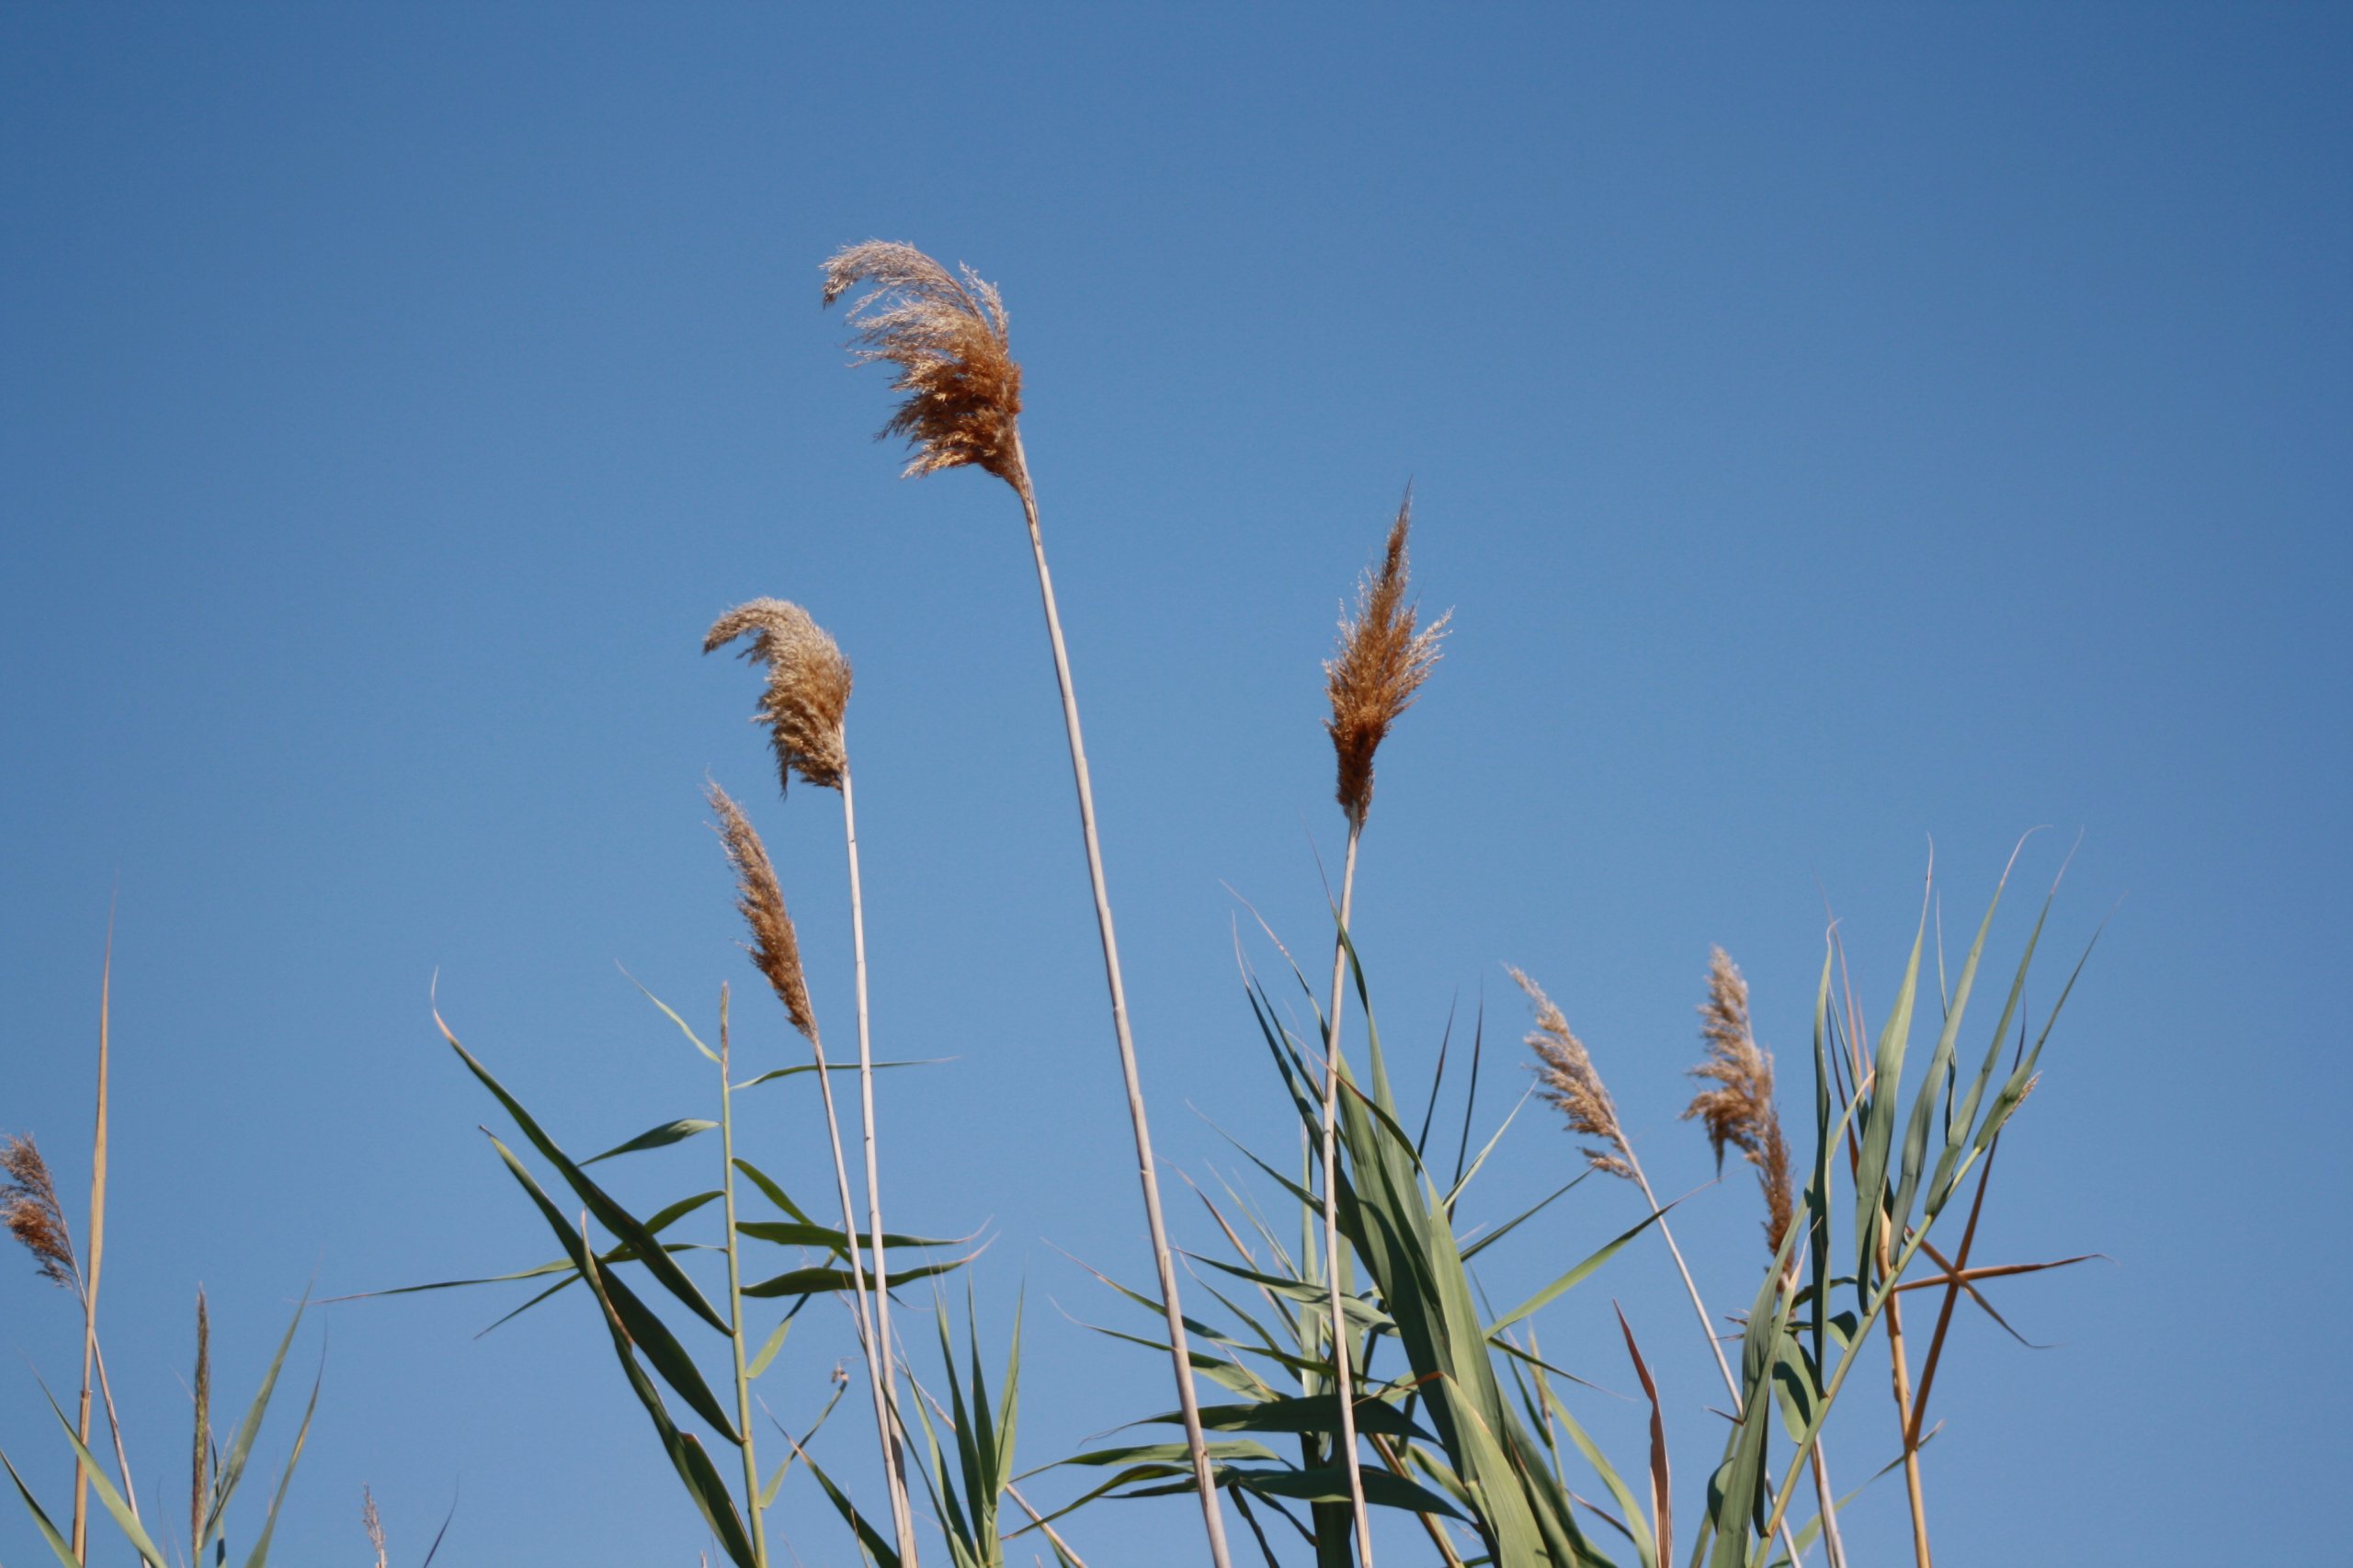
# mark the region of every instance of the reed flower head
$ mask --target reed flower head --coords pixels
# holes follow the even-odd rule
[[[1017,440],[1022,372],[1009,352],[1008,318],[998,291],[966,267],[954,273],[909,244],[872,241],[840,250],[824,263],[824,303],[829,306],[856,288],[869,287],[847,312],[855,329],[854,363],[888,362],[897,369],[892,389],[906,395],[878,437],[904,437],[914,451],[904,476],[915,477],[959,466],[976,466],[1023,490]]]
[[[363,1485],[362,1525],[375,1556],[375,1568],[388,1568],[388,1554],[386,1536],[370,1490]]]
[[[1409,489],[1389,534],[1382,563],[1361,578],[1354,616],[1343,612],[1337,653],[1324,665],[1332,715],[1325,727],[1334,743],[1337,764],[1336,799],[1356,825],[1363,823],[1372,796],[1374,755],[1391,726],[1412,703],[1440,654],[1440,644],[1450,612],[1426,628],[1417,628],[1417,608],[1405,600],[1410,579],[1406,543],[1412,516]]]
[[[1603,1141],[1620,1152],[1587,1147],[1580,1149],[1592,1168],[1631,1180],[1635,1176],[1631,1165],[1623,1156],[1624,1138],[1612,1100],[1584,1045],[1573,1033],[1561,1011],[1528,974],[1513,967],[1508,973],[1528,995],[1535,1015],[1535,1028],[1524,1040],[1539,1058],[1540,1094],[1563,1112],[1572,1132]]]
[[[1754,1039],[1745,978],[1720,946],[1711,949],[1708,979],[1708,999],[1699,1006],[1708,1055],[1689,1074],[1705,1084],[1681,1116],[1702,1119],[1721,1172],[1726,1148],[1738,1147],[1757,1171],[1768,1210],[1767,1244],[1777,1252],[1791,1221],[1793,1207],[1788,1150],[1774,1102],[1774,1060]]]
[[[764,845],[738,805],[714,783],[708,787],[707,799],[719,819],[717,830],[737,879],[737,905],[754,937],[748,950],[756,966],[767,980],[795,1028],[815,1044],[818,1031],[804,977],[796,932]]]
[[[0,1142],[0,1216],[9,1232],[33,1255],[40,1276],[62,1286],[78,1288],[78,1265],[52,1178],[31,1137],[11,1134]]]
[[[765,597],[731,609],[710,627],[703,647],[706,654],[746,634],[751,640],[743,656],[767,666],[768,683],[755,721],[767,724],[778,759],[780,790],[787,790],[795,772],[810,784],[839,790],[847,766],[843,722],[852,686],[852,669],[836,644],[799,605]]]

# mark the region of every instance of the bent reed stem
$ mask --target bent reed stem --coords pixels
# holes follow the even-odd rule
[[[1231,1568],[1224,1527],[1193,1383],[1189,1349],[1163,1214],[1141,1080],[1129,1021],[1112,915],[1100,850],[1089,774],[1074,683],[1045,551],[1029,468],[1017,431],[1012,437],[1013,486],[1021,503],[1029,536],[1063,707],[1113,1020],[1155,1268],[1164,1306],[1180,1409],[1213,1563],[1219,1568]]]
[[[1336,1119],[1341,1062],[1341,1027],[1353,892],[1363,820],[1361,812],[1351,812],[1347,843],[1325,1044],[1324,1085],[1321,1133],[1324,1230],[1334,1378],[1341,1425],[1340,1456],[1348,1482],[1360,1568],[1372,1568],[1368,1511],[1359,1467],[1341,1280],[1336,1193]]]

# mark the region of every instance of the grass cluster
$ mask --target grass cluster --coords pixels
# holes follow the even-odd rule
[[[1320,987],[1283,950],[1277,980],[1244,970],[1244,1001],[1300,1133],[1287,1153],[1244,1152],[1257,1176],[1201,1196],[1221,1253],[1179,1256],[1168,1234],[1072,673],[1019,426],[1021,378],[998,291],[904,244],[871,243],[826,263],[824,301],[847,299],[859,358],[892,367],[911,475],[971,466],[1006,483],[1027,528],[1062,706],[1110,1025],[1136,1155],[1151,1279],[1104,1284],[1147,1316],[1115,1335],[1166,1360],[1174,1408],[1155,1400],[1131,1422],[1167,1431],[1022,1468],[1016,1462],[1021,1331],[992,1371],[967,1271],[961,1349],[940,1278],[972,1261],[963,1241],[889,1232],[883,1221],[878,1075],[870,1032],[846,656],[804,608],[754,597],[708,629],[706,652],[738,644],[758,668],[779,789],[835,794],[848,869],[856,1058],[829,1056],[784,890],[749,811],[714,784],[709,797],[756,973],[811,1050],[809,1062],[739,1075],[724,989],[710,1032],[655,1002],[713,1073],[710,1114],[664,1121],[594,1155],[576,1154],[436,1015],[450,1051],[513,1127],[487,1141],[554,1256],[508,1275],[406,1289],[528,1283],[517,1314],[559,1299],[597,1317],[665,1464],[703,1520],[706,1552],[741,1568],[783,1563],[780,1488],[801,1468],[830,1515],[791,1523],[802,1554],[837,1526],[839,1550],[889,1568],[995,1568],[1014,1552],[1071,1565],[1125,1560],[1117,1499],[1181,1493],[1197,1500],[1207,1558],[1373,1568],[1374,1548],[1457,1568],[1846,1566],[1839,1480],[1823,1437],[1856,1371],[1885,1367],[1917,1568],[1933,1561],[1921,1454],[1956,1312],[1992,1308],[1987,1281],[2060,1264],[1980,1264],[1974,1250],[1996,1150],[2031,1090],[2072,977],[2032,1029],[2025,998],[2050,900],[2016,960],[1991,1027],[1975,999],[2000,888],[1952,982],[1923,983],[1928,904],[1890,1008],[1866,1019],[1834,931],[1824,946],[1806,1086],[1787,1127],[1738,967],[1718,949],[1707,971],[1690,1119],[1756,1172],[1763,1225],[1753,1290],[1728,1320],[1710,1310],[1596,1059],[1539,983],[1522,972],[1537,1091],[1579,1142],[1583,1164],[1561,1187],[1500,1225],[1468,1226],[1461,1200],[1503,1143],[1431,1136],[1450,1049],[1440,1042],[1421,1106],[1403,1099],[1350,929],[1380,749],[1440,664],[1447,618],[1422,619],[1410,583],[1411,497],[1396,514],[1324,669],[1338,803],[1347,831],[1328,981]],[[77,1416],[56,1413],[75,1469],[72,1509],[50,1513],[11,1461],[23,1503],[60,1561],[82,1568],[99,1512],[151,1568],[227,1561],[226,1520],[301,1313],[225,1445],[211,1428],[205,1306],[199,1297],[189,1521],[184,1551],[137,1497],[97,1331],[107,1150],[105,1028],[86,1244],[77,1247],[49,1166],[28,1139],[6,1148],[6,1219],[40,1269],[75,1298],[86,1343]],[[1673,1344],[1712,1362],[1725,1398],[1721,1444],[1676,1466],[1651,1358],[1668,1352],[1669,1326],[1625,1321],[1608,1345],[1540,1344],[1539,1316],[1630,1248],[1657,1243],[1672,1261],[1698,1325],[1673,1324]],[[1536,1214],[1596,1177],[1640,1192],[1643,1218],[1521,1301],[1491,1301],[1478,1266]],[[847,1313],[859,1361],[798,1435],[767,1414],[762,1380],[813,1376],[790,1352],[790,1328],[810,1307]],[[775,1116],[795,1091],[827,1138],[832,1192],[805,1203],[737,1150],[738,1115]],[[1650,1406],[1647,1449],[1612,1458],[1576,1420],[1558,1384],[1623,1356]],[[643,1212],[617,1199],[596,1166],[696,1140],[711,1151],[706,1183]],[[932,1278],[938,1345],[919,1357],[893,1312],[908,1286]],[[303,1440],[300,1430],[245,1561],[260,1568]],[[388,1558],[371,1501],[364,1525],[380,1565]],[[113,1463],[95,1450],[94,1390]],[[1467,1050],[1473,1084],[1487,1049],[1480,1029]]]

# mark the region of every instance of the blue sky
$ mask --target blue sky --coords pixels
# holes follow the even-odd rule
[[[196,1283],[211,1292],[222,1380],[247,1387],[306,1280],[325,1295],[537,1262],[547,1249],[475,1131],[492,1108],[433,1035],[428,984],[452,1024],[562,1134],[584,1150],[706,1104],[701,1067],[618,971],[707,1019],[722,980],[738,986],[741,1050],[799,1059],[733,943],[725,877],[698,795],[707,773],[751,804],[794,898],[819,1008],[847,1037],[844,881],[832,799],[767,790],[753,676],[697,651],[709,621],[762,593],[808,605],[858,668],[858,760],[879,1051],[949,1064],[886,1085],[886,1191],[895,1224],[996,1238],[976,1269],[987,1334],[1029,1301],[1023,1459],[1163,1407],[1165,1368],[1073,1321],[1124,1310],[1058,1248],[1133,1279],[1147,1274],[1066,768],[1017,512],[974,473],[896,479],[881,377],[843,369],[842,324],[817,307],[817,263],[871,236],[970,262],[1004,286],[1164,1160],[1202,1180],[1233,1162],[1218,1131],[1286,1148],[1287,1114],[1233,978],[1244,896],[1302,949],[1324,929],[1317,857],[1337,863],[1317,661],[1410,477],[1419,583],[1456,631],[1423,701],[1383,751],[1357,922],[1391,1050],[1426,1073],[1449,1007],[1489,1006],[1483,1127],[1517,1096],[1522,1023],[1500,965],[1542,979],[1592,1047],[1662,1187],[1702,1185],[1705,1140],[1677,1119],[1711,942],[1742,961],[1798,1098],[1826,899],[1870,1004],[1884,1002],[1911,932],[1932,835],[1949,929],[1972,922],[2020,832],[2050,824],[2021,863],[2038,890],[2081,833],[2053,928],[2069,956],[2115,911],[2034,1099],[2006,1144],[1984,1245],[2022,1260],[2097,1249],[2111,1261],[2003,1292],[2031,1352],[1965,1318],[1939,1392],[1927,1491],[1940,1549],[1954,1562],[2314,1561],[2336,1544],[2316,1500],[2349,1455],[2347,1359],[2325,1324],[2347,1286],[2346,781],[2352,763],[2353,26],[2341,7],[933,9],[12,7],[0,17],[0,1122],[77,1173],[86,1135],[99,956],[118,887],[114,1206],[103,1313],[142,1486],[167,1498]],[[431,1297],[324,1312],[325,1392],[282,1528],[281,1561],[358,1553],[360,1485],[410,1561],[461,1494],[444,1562],[690,1562],[699,1533],[580,1303],[563,1301],[478,1342],[505,1299]],[[1655,1249],[1637,1248],[1563,1307],[1545,1339],[1597,1381],[1624,1390],[1608,1302],[1623,1302],[1675,1404],[1686,1493],[1713,1444],[1711,1373]],[[0,1267],[0,1444],[61,1497],[64,1482],[26,1362],[70,1386],[75,1329],[65,1299]],[[1633,1220],[1624,1190],[1579,1193],[1523,1233],[1494,1290],[1523,1292]],[[1710,1293],[1728,1309],[1754,1287],[1754,1199],[1744,1176],[1677,1211]],[[1080,1517],[1074,1544],[1099,1563],[1198,1561],[1181,1506],[1105,1506]],[[1574,1160],[1541,1116],[1523,1116],[1484,1182],[1488,1220],[1546,1189]],[[765,1384],[788,1423],[804,1419],[850,1342],[815,1308]],[[787,1092],[745,1133],[795,1185],[821,1192],[814,1109]],[[1875,1378],[1833,1430],[1855,1479],[1894,1451]],[[1877,1562],[1904,1539],[1900,1488],[1858,1503],[1850,1540]],[[848,1561],[813,1492],[779,1516],[801,1559]],[[684,1191],[704,1173],[688,1148],[648,1161],[633,1197]],[[1581,1397],[1602,1439],[1636,1455],[1637,1406]],[[42,1550],[0,1509],[0,1561]]]

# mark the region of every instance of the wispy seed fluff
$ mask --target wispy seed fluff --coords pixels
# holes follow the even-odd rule
[[[0,1142],[0,1221],[34,1257],[40,1277],[71,1289],[78,1278],[78,1266],[51,1176],[31,1137],[11,1134]]]
[[[913,454],[904,476],[915,477],[959,466],[976,466],[1021,489],[1016,444],[1022,372],[1009,352],[1008,317],[997,290],[964,266],[956,274],[909,244],[873,241],[846,248],[824,262],[824,303],[829,306],[861,285],[870,290],[850,306],[854,363],[887,362],[897,368],[892,389],[906,396],[877,438],[897,436],[908,439]]]
[[[1707,1001],[1699,1006],[1708,1055],[1689,1074],[1711,1085],[1698,1093],[1682,1117],[1702,1119],[1721,1171],[1726,1147],[1738,1147],[1757,1171],[1768,1210],[1766,1228],[1768,1246],[1778,1251],[1792,1218],[1792,1199],[1788,1150],[1774,1102],[1774,1059],[1756,1042],[1751,1022],[1747,984],[1737,967],[1719,946],[1711,950]]]
[[[852,685],[852,669],[836,644],[799,605],[764,597],[730,610],[710,627],[703,647],[706,654],[742,636],[752,638],[743,656],[767,668],[767,684],[756,722],[767,725],[778,761],[780,790],[787,790],[794,773],[811,784],[839,790],[847,765],[843,725]]]
[[[1540,1094],[1563,1114],[1570,1131],[1622,1149],[1623,1136],[1612,1099],[1594,1066],[1585,1046],[1571,1030],[1563,1014],[1533,980],[1515,967],[1507,971],[1528,996],[1535,1014],[1535,1028],[1524,1040],[1539,1058]],[[1634,1174],[1631,1165],[1618,1153],[1586,1146],[1580,1150],[1593,1168],[1631,1180]]]
[[[804,977],[796,932],[765,846],[738,805],[715,782],[707,788],[708,800],[718,819],[717,829],[737,880],[737,904],[752,934],[749,956],[779,997],[794,1027],[813,1043],[818,1042],[818,1031]]]
[[[1336,798],[1354,824],[1362,824],[1373,793],[1375,753],[1391,726],[1412,703],[1438,659],[1449,612],[1427,628],[1417,629],[1417,607],[1405,601],[1410,578],[1406,545],[1411,518],[1410,489],[1390,530],[1381,564],[1360,579],[1355,615],[1342,614],[1337,653],[1324,665],[1332,715],[1326,726],[1335,746],[1337,767]]]

